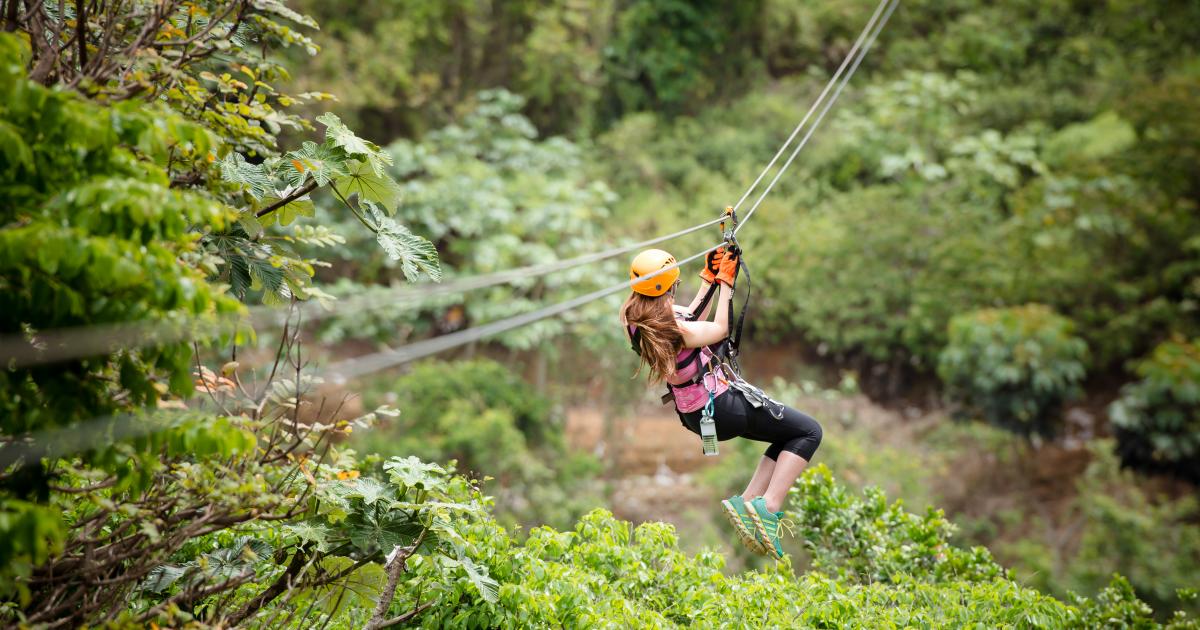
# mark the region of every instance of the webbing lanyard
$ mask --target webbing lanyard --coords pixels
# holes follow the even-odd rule
[[[700,433],[702,444],[702,451],[705,456],[714,456],[718,454],[718,444],[714,418],[715,406],[715,394],[714,390],[708,390],[706,382],[705,387],[708,392],[708,399],[702,411],[700,423]]]

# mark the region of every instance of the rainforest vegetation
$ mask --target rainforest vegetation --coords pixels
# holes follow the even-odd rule
[[[743,195],[847,54],[877,3],[791,0],[388,0],[0,0],[0,627],[222,628],[543,627],[1198,627],[1200,572],[1200,5],[1194,1],[903,0],[807,147],[738,235],[752,280],[743,364],[750,378],[823,422],[826,442],[786,505],[795,532],[780,563],[745,554],[719,517],[718,498],[741,488],[760,451],[753,444],[722,443],[722,456],[681,467],[676,452],[700,450],[642,379],[615,317],[623,292],[415,363],[343,376],[337,368],[584,295],[625,279],[625,256],[467,291],[440,289],[487,274],[551,264],[709,221]],[[681,258],[717,241],[716,227],[664,245]],[[646,452],[655,426],[669,427],[672,444]]]

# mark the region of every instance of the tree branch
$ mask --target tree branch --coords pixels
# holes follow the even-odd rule
[[[269,587],[249,602],[245,606],[226,621],[228,627],[235,627],[290,588],[294,579],[304,568],[308,559],[307,554],[302,550],[297,550],[287,568]]]
[[[423,604],[406,613],[381,622],[378,628],[384,628],[394,626],[409,621],[432,606],[435,602],[431,601]]]
[[[87,64],[87,50],[85,33],[87,16],[86,11],[86,7],[83,0],[76,0],[76,31],[78,50],[78,65],[81,73]]]
[[[377,630],[394,624],[391,619],[384,618],[394,598],[399,578],[406,568],[406,560],[413,555],[422,543],[429,529],[424,527],[418,536],[409,547],[395,547],[393,551],[394,556],[386,565],[388,578],[384,589],[381,594],[371,620],[365,625],[366,630]]]
[[[256,216],[260,218],[308,194],[317,188],[319,184],[314,180],[309,180],[309,182],[286,197],[257,212]]]

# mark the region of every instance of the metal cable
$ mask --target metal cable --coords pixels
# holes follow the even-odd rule
[[[881,0],[871,17],[833,76],[829,79],[824,88],[805,115],[773,157],[734,205],[732,210],[737,211],[783,154],[823,101],[830,90],[840,77],[855,56],[887,4],[890,0]]]
[[[281,324],[288,315],[272,307],[253,307],[246,317],[240,314],[217,317],[215,321],[191,318],[106,324],[38,332],[36,347],[18,335],[0,336],[0,364],[13,367],[24,367],[112,353],[117,350],[164,344],[199,338],[209,338],[234,332],[244,324],[254,328]],[[607,259],[687,235],[719,223],[723,219],[720,217],[673,233],[631,244],[619,246],[565,260],[467,277],[445,283],[428,283],[375,290],[337,303],[339,310],[369,311],[408,300],[425,300],[432,297],[483,289],[558,272]],[[305,321],[318,321],[334,316],[336,312],[314,303],[304,303],[300,308]]]
[[[397,348],[350,359],[333,364],[318,373],[335,382],[339,382],[392,367],[476,341],[557,315],[621,291],[631,289],[633,280],[616,284],[527,313],[413,343]],[[639,282],[652,278],[703,257],[721,246],[722,242],[648,275],[639,277]]]
[[[821,111],[805,135],[746,214],[734,230],[735,235],[739,232],[746,222],[754,213],[807,143],[837,99],[873,45],[877,37],[898,5],[900,0],[883,0],[888,6],[877,27],[870,35],[863,47],[861,53],[855,60],[847,73]]]
[[[397,349],[374,353],[336,363],[316,371],[315,375],[338,383],[441,352],[557,315],[623,290],[631,289],[633,280],[616,284],[530,312],[407,345]],[[42,431],[29,440],[0,445],[0,471],[23,459],[61,456],[91,448],[97,439],[111,440],[130,439],[162,429],[166,424],[133,414],[119,414],[91,419],[65,428]],[[705,256],[721,246],[722,242],[652,273],[638,278],[639,282],[655,277]],[[171,415],[178,415],[178,411],[167,411]]]

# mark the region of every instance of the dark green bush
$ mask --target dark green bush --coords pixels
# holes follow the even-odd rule
[[[379,440],[371,443],[377,452],[391,451],[396,438],[417,440],[408,454],[418,453],[430,458],[457,457],[462,467],[479,470],[479,463],[492,474],[490,453],[485,449],[469,449],[458,452],[446,452],[434,445],[423,447],[419,444],[431,442],[425,433],[439,424],[439,419],[451,412],[464,423],[471,417],[477,421],[490,411],[498,411],[508,416],[505,423],[518,432],[521,439],[531,447],[538,447],[561,439],[561,428],[552,425],[549,402],[522,379],[516,369],[491,360],[471,360],[454,362],[428,362],[417,366],[409,373],[393,382],[380,385],[403,404],[401,417],[387,428],[386,438],[381,430],[366,439]],[[404,438],[404,434],[414,434],[412,438]]]
[[[1044,305],[1030,304],[1025,306],[1000,309],[984,309],[955,317],[949,325],[949,343],[939,357],[938,372],[951,395],[982,415],[988,421],[1022,434],[1051,435],[1057,430],[1062,403],[1077,394],[1086,372],[1087,344],[1074,335],[1074,324]]]
[[[1140,379],[1124,387],[1120,398],[1110,406],[1110,416],[1118,435],[1118,451],[1124,463],[1148,470],[1168,471],[1196,482],[1200,482],[1200,340],[1187,341],[1177,339],[1159,344],[1150,356],[1136,363],[1135,370]]]

